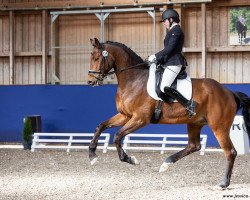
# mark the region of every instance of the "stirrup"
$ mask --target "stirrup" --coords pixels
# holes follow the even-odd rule
[[[195,111],[197,103],[192,99],[191,99],[188,104],[186,108],[186,109],[189,113],[189,118],[191,118],[196,115],[196,112]]]

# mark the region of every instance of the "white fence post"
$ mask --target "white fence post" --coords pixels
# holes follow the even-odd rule
[[[201,135],[202,137],[201,146],[200,155],[204,155],[205,154],[205,150],[207,141],[207,135]]]
[[[67,150],[68,154],[70,152],[70,148],[72,144],[73,136],[69,136],[68,146]]]
[[[39,136],[37,136],[34,132],[34,136],[32,141],[31,152],[34,152],[37,144],[36,140],[40,139],[39,138]]]
[[[110,135],[109,133],[106,137],[103,150],[103,153],[107,153],[107,149],[109,144],[110,139]]]
[[[167,137],[165,137],[164,135],[163,140],[162,148],[165,149],[166,145]],[[161,154],[164,154],[165,151],[163,150],[162,149]]]

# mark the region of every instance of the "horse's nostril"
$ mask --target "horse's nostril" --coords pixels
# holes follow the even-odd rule
[[[90,81],[86,82],[90,85],[92,82],[93,81]]]

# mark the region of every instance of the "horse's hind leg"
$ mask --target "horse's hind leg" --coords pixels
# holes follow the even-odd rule
[[[109,119],[110,120],[105,121],[98,125],[98,126],[96,129],[96,131],[92,140],[89,146],[89,156],[92,166],[97,160],[97,156],[95,152],[97,147],[98,140],[101,134],[105,129],[113,127],[121,126],[125,124],[129,119],[128,120],[127,116],[123,115],[119,113],[118,114]]]
[[[220,145],[224,152],[224,154],[227,160],[227,163],[225,172],[224,176],[222,180],[218,185],[219,187],[223,189],[228,187],[230,183],[231,176],[234,163],[236,156],[237,156],[237,152],[234,147],[229,136],[229,133],[230,127],[229,127],[225,129],[224,128],[216,129],[215,130],[212,128],[217,139]]]
[[[201,128],[204,126],[201,124],[189,124],[187,125],[188,133],[188,146],[184,149],[168,157],[165,161],[161,166],[159,172],[163,172],[167,170],[169,165],[174,163],[180,159],[192,153],[200,150],[201,149],[200,138],[200,134]]]

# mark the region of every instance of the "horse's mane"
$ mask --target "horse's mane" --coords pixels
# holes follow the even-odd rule
[[[143,59],[131,49],[125,45],[121,43],[118,42],[108,41],[105,43],[113,45],[120,47],[124,50],[135,59],[139,61],[139,62],[143,62]]]

